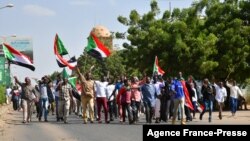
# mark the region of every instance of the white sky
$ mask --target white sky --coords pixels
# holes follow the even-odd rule
[[[36,70],[34,71],[14,65],[11,66],[11,74],[18,76],[22,81],[26,76],[40,78],[44,75],[53,73],[55,71],[62,71],[62,68],[59,68],[56,62],[54,52],[53,54],[54,37],[57,32],[69,52],[69,55],[79,57],[83,52],[84,48],[87,44],[87,38],[92,28],[96,25],[102,25],[107,27],[111,31],[126,32],[127,27],[124,26],[117,21],[117,17],[120,15],[127,17],[132,9],[136,9],[141,15],[150,10],[150,0],[0,0],[0,7],[1,7],[9,3],[15,4],[13,8],[8,8],[0,9],[0,39],[8,36],[15,35],[18,37],[25,36],[31,37],[33,41],[34,63]],[[158,4],[162,12],[169,9],[169,2],[171,2],[172,9],[176,7],[181,8],[190,7],[193,0],[158,0]],[[123,41],[114,40],[114,44],[121,44]]]

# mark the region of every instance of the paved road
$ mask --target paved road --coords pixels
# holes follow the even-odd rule
[[[54,116],[50,115],[49,118],[49,122],[40,122],[35,118],[33,118],[33,122],[26,124],[22,124],[22,112],[8,110],[7,113],[1,116],[0,119],[0,137],[1,141],[34,141],[32,140],[41,141],[46,141],[44,140],[53,141],[108,141],[142,141],[142,126],[145,122],[145,120],[142,116],[141,122],[135,125],[121,124],[117,121],[109,124],[100,124],[96,123],[92,124],[83,124],[82,119],[74,115],[70,115],[69,124],[65,124],[62,122],[56,122]],[[194,121],[186,123],[191,125],[216,124],[250,124],[250,110],[246,111],[238,111],[236,116],[232,117],[229,111],[223,113],[223,119],[221,120],[218,119],[218,112],[213,112],[213,119],[212,124],[208,122],[207,114],[206,113],[202,121],[198,119],[194,119]],[[168,123],[160,123],[163,124],[171,124],[170,122]],[[197,117],[199,115],[197,112]]]

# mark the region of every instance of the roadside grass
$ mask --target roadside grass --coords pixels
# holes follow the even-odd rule
[[[5,98],[6,100],[5,93],[5,87],[2,85],[0,85],[0,104],[6,103],[4,102],[6,101]]]

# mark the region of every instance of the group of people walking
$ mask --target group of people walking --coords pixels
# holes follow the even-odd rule
[[[17,84],[13,90],[13,104],[16,111],[19,107],[19,97],[21,100],[21,106],[23,110],[23,123],[30,122],[33,111],[34,102],[37,108],[37,116],[38,120],[48,122],[48,116],[49,108],[52,108],[52,114],[56,113],[56,119],[58,122],[63,121],[64,123],[68,123],[68,117],[70,113],[74,113],[79,116],[82,116],[84,124],[92,123],[96,120],[100,123],[104,122],[109,123],[118,118],[121,123],[125,123],[127,119],[129,124],[136,124],[140,119],[141,112],[145,114],[147,124],[148,123],[152,123],[154,119],[156,123],[172,120],[172,124],[176,124],[176,119],[181,120],[181,124],[185,125],[187,121],[192,121],[195,117],[196,113],[200,112],[199,120],[202,120],[205,112],[209,112],[208,122],[212,122],[212,113],[214,105],[214,101],[216,101],[219,109],[219,119],[222,119],[222,111],[224,103],[229,95],[229,98],[232,116],[234,116],[237,110],[237,105],[238,97],[243,95],[235,81],[227,82],[225,84],[229,89],[228,93],[222,82],[215,83],[213,79],[210,83],[206,77],[203,81],[201,89],[191,75],[185,81],[180,71],[178,76],[164,80],[160,75],[154,75],[153,77],[145,76],[140,80],[135,76],[129,78],[122,76],[115,82],[107,76],[102,76],[100,81],[92,80],[91,73],[82,74],[77,67],[76,70],[79,82],[77,86],[73,87],[68,81],[68,77],[63,77],[59,74],[56,80],[50,80],[50,77],[45,76],[37,82],[36,86],[32,86],[30,78],[26,77],[24,83],[20,82],[15,76],[15,82],[21,87],[21,91],[18,91]],[[104,115],[104,119],[102,119],[102,115]]]

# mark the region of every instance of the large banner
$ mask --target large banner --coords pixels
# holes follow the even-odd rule
[[[4,42],[10,45],[14,48],[16,49],[30,58],[30,59],[33,63],[33,45],[32,38],[30,37],[11,37],[13,36],[10,37],[0,38],[0,43],[2,44]],[[2,53],[0,50],[0,54]]]

